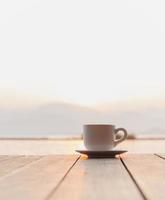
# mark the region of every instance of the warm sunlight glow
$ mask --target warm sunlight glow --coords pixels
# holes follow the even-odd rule
[[[127,128],[130,133],[143,134],[165,134],[165,129],[164,117],[165,109],[165,8],[165,1],[135,0],[119,0],[115,1],[105,0],[61,0],[57,1],[51,0],[1,0],[0,5],[0,135],[38,135],[79,134],[83,123],[110,123]]]
[[[0,31],[0,53],[1,57],[0,62],[1,71],[0,76],[0,92],[1,96],[0,103],[10,105],[16,104],[20,105],[47,102],[60,101],[76,103],[82,105],[93,106],[105,102],[110,102],[132,98],[144,98],[152,99],[153,96],[164,96],[165,86],[164,71],[165,61],[164,57],[165,53],[165,23],[164,1],[158,4],[148,1],[133,1],[129,0],[125,2],[121,1],[66,1],[63,3],[60,1],[43,1],[35,0],[13,2],[9,0],[0,3],[0,22],[1,26]]]

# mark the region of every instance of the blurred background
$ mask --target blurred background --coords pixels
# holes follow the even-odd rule
[[[165,134],[165,75],[165,20],[165,1],[143,0],[108,1],[88,0],[81,1],[73,0],[66,1],[40,0],[7,0],[0,2],[0,136],[32,136],[81,135],[83,123],[107,123],[126,128],[130,134],[151,134],[160,135]]]

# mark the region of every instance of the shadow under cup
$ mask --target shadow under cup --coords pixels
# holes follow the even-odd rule
[[[116,133],[117,133],[114,125],[109,125],[101,124],[95,125],[97,124],[89,124],[83,126],[83,136],[84,144],[87,150],[100,151],[105,151],[113,149],[116,146],[117,142],[116,137]],[[124,137],[123,141],[125,139]]]

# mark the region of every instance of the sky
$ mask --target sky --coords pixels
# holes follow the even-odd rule
[[[165,96],[165,81],[164,77],[165,67],[165,13],[164,11],[165,5],[164,1],[138,0],[114,1],[98,0],[70,1],[22,0],[8,0],[4,1],[0,1],[0,94],[0,107],[18,107],[22,106],[26,107],[49,102],[68,102],[91,107],[119,101],[129,101],[132,99],[141,101],[161,101]]]

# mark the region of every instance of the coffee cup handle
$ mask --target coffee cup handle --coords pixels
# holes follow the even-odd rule
[[[123,128],[118,128],[116,129],[115,130],[115,135],[120,131],[122,131],[124,133],[123,137],[120,138],[114,141],[115,142],[115,146],[123,141],[127,138],[127,131]]]

